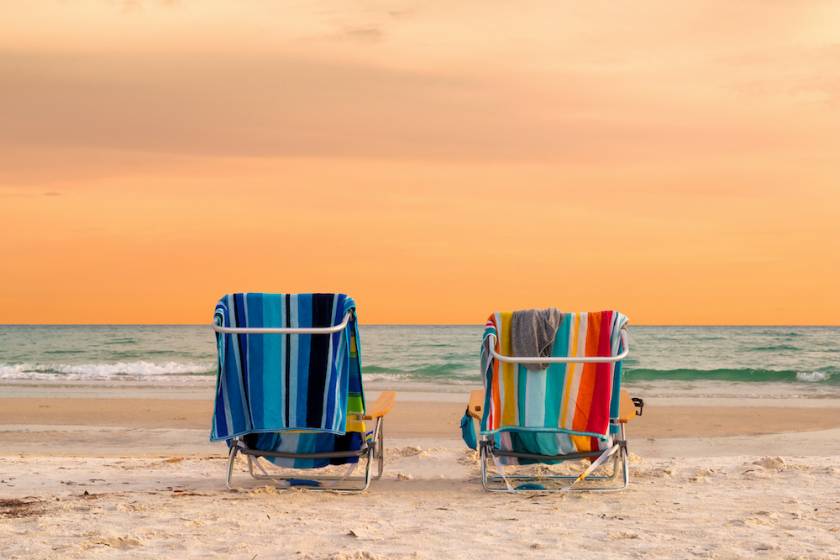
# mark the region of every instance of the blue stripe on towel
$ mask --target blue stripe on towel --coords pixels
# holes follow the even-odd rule
[[[285,393],[286,413],[285,419],[286,425],[297,425],[296,405],[297,385],[297,375],[291,375],[291,366],[290,335],[282,335],[284,361],[283,361],[285,385],[288,389]],[[282,297],[281,309],[283,310],[283,327],[291,327],[291,321],[290,294]]]
[[[326,371],[327,377],[324,384],[327,388],[321,400],[322,417],[321,419],[322,423],[326,423],[328,419],[332,419],[333,425],[337,419],[335,406],[337,399],[336,389],[339,384],[339,377],[334,370],[341,364],[341,353],[343,349],[341,347],[341,342],[345,337],[340,333],[335,333],[330,335],[328,362],[333,365]],[[334,295],[330,304],[330,319],[332,324],[339,324],[343,317],[343,296],[339,295]]]
[[[262,424],[264,420],[264,376],[260,375],[250,375],[248,380],[249,404],[254,424]],[[248,353],[249,371],[264,371],[264,356],[263,347],[267,336],[246,336]],[[245,298],[246,302],[245,308],[246,320],[249,324],[264,324],[262,302],[262,294],[247,294]]]
[[[240,349],[239,334],[227,334],[224,339],[230,351],[225,351],[226,385],[228,392],[227,400],[230,417],[228,423],[234,432],[250,431],[252,421],[247,413],[246,391],[242,373],[243,369],[243,362],[240,355]],[[230,312],[230,326],[235,327],[240,326],[239,317],[236,312],[235,297],[228,296],[226,303]]]

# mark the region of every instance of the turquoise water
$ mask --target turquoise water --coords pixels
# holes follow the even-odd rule
[[[631,327],[631,356],[626,362],[626,381],[631,384],[665,383],[676,387],[708,382],[773,386],[776,391],[794,391],[802,395],[819,394],[836,387],[840,392],[840,327]],[[185,383],[213,383],[215,349],[212,331],[204,326],[0,326],[0,380]],[[361,326],[363,366],[366,380],[379,385],[418,383],[442,387],[461,384],[480,385],[477,359],[482,326]]]

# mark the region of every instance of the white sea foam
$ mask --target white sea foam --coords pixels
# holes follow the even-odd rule
[[[0,364],[0,378],[4,378],[8,379],[13,378],[23,378],[30,377],[30,371],[27,364]]]
[[[408,379],[408,377],[404,375],[396,374],[370,373],[363,373],[363,378],[365,382],[383,382],[400,381],[404,381]]]
[[[168,376],[203,374],[212,372],[213,364],[187,363],[170,361],[166,362],[133,361],[129,362],[74,364],[0,364],[0,379],[39,379],[54,378],[58,376],[71,379],[88,379],[92,378],[105,379],[124,376]]]
[[[832,375],[829,373],[817,371],[811,371],[809,372],[797,372],[796,377],[797,381],[808,382],[820,382],[827,381]]]

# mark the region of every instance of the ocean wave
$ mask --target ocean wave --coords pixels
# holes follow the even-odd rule
[[[398,376],[405,378],[413,378],[419,380],[428,380],[433,379],[437,382],[446,382],[447,378],[460,381],[465,379],[480,380],[478,369],[462,362],[445,362],[440,364],[425,364],[414,367],[406,367],[400,368],[371,365],[362,367],[362,371],[366,376],[370,374],[393,377]]]
[[[138,342],[137,338],[131,337],[121,337],[117,338],[113,338],[103,342],[104,345],[116,345],[133,344]]]
[[[757,334],[762,335],[778,337],[785,338],[795,338],[802,337],[803,333],[795,331],[787,331],[778,328],[774,329],[767,329],[757,332]]]
[[[755,383],[814,383],[834,385],[840,385],[840,368],[829,366],[818,370],[808,371],[737,368],[697,369],[684,368],[670,369],[656,369],[627,367],[624,371],[624,379],[629,382],[640,381],[677,381],[681,382],[702,381],[717,381]],[[462,364],[458,365],[444,364],[435,365],[429,364],[408,369],[390,368],[372,365],[362,368],[366,379],[376,378],[378,380],[390,379],[394,380],[433,381],[437,383],[480,382],[480,375]]]
[[[399,370],[392,368],[373,365],[368,366],[362,366],[362,373],[386,373],[395,372]]]
[[[135,361],[131,362],[72,364],[0,364],[0,379],[13,379],[44,378],[56,376],[67,376],[74,379],[97,378],[106,378],[130,376],[142,377],[146,376],[187,375],[207,375],[215,373],[215,367],[209,364],[174,362],[159,362]]]
[[[395,383],[411,383],[423,385],[430,385],[434,387],[469,386],[481,385],[480,379],[474,379],[466,377],[455,377],[444,379],[434,379],[432,384],[428,378],[400,374],[383,374],[364,374],[364,384],[376,384],[380,383],[384,386]]]
[[[628,381],[652,381],[656,380],[673,381],[720,381],[743,382],[787,382],[840,384],[840,371],[832,367],[814,371],[772,370],[743,368],[729,369],[711,369],[707,370],[695,369],[626,369],[624,373],[624,379]]]
[[[746,351],[753,352],[770,352],[793,351],[798,351],[801,349],[798,347],[793,345],[783,344],[779,344],[777,345],[773,345],[761,346],[750,348]]]

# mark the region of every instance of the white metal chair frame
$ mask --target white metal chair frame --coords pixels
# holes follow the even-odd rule
[[[532,491],[537,492],[560,492],[577,491],[606,492],[624,490],[629,484],[628,455],[625,424],[620,422],[619,434],[613,436],[613,445],[605,450],[552,456],[496,449],[491,435],[481,434],[479,445],[482,488],[491,492]],[[497,457],[511,457],[534,460],[540,462],[558,461],[562,462],[590,458],[596,458],[589,467],[577,476],[567,475],[508,475],[501,472],[497,475],[488,471],[489,463],[497,464]],[[492,334],[487,336],[486,344],[495,359],[505,363],[522,364],[545,363],[618,363],[629,355],[629,343],[626,329],[622,329],[620,333],[623,350],[620,354],[612,356],[552,357],[516,357],[501,354],[495,351],[496,336]],[[558,489],[532,489],[518,490],[511,487],[510,480],[525,481],[552,480],[572,480],[571,484]],[[592,473],[607,462],[611,458],[612,468],[610,474],[594,475]],[[584,481],[610,484],[601,486],[590,485],[577,487],[577,484]],[[612,484],[618,477],[622,473],[622,483],[619,487]]]
[[[371,480],[371,465],[377,461],[377,471],[373,478],[378,480],[383,474],[384,462],[383,417],[377,417],[371,442],[362,434],[363,440],[362,447],[356,451],[348,451],[301,453],[262,451],[250,448],[241,437],[232,438],[228,455],[226,485],[228,489],[232,489],[231,483],[236,456],[241,453],[247,457],[249,474],[255,479],[287,483],[289,488],[296,487],[292,483],[296,481],[332,482],[336,484],[325,486],[299,485],[312,490],[328,490],[338,492],[361,492],[369,487]],[[323,459],[357,457],[365,460],[364,475],[351,476],[353,468],[344,476],[335,476],[321,475],[317,476],[301,475],[297,476],[288,472],[269,473],[258,460],[267,457],[298,459]],[[326,327],[226,327],[217,324],[213,324],[214,331],[221,334],[256,334],[260,335],[273,334],[291,335],[312,334],[333,334],[345,330],[353,315],[352,311],[347,313],[338,325]],[[346,482],[356,483],[349,485],[342,485]],[[255,472],[255,466],[260,472]]]

